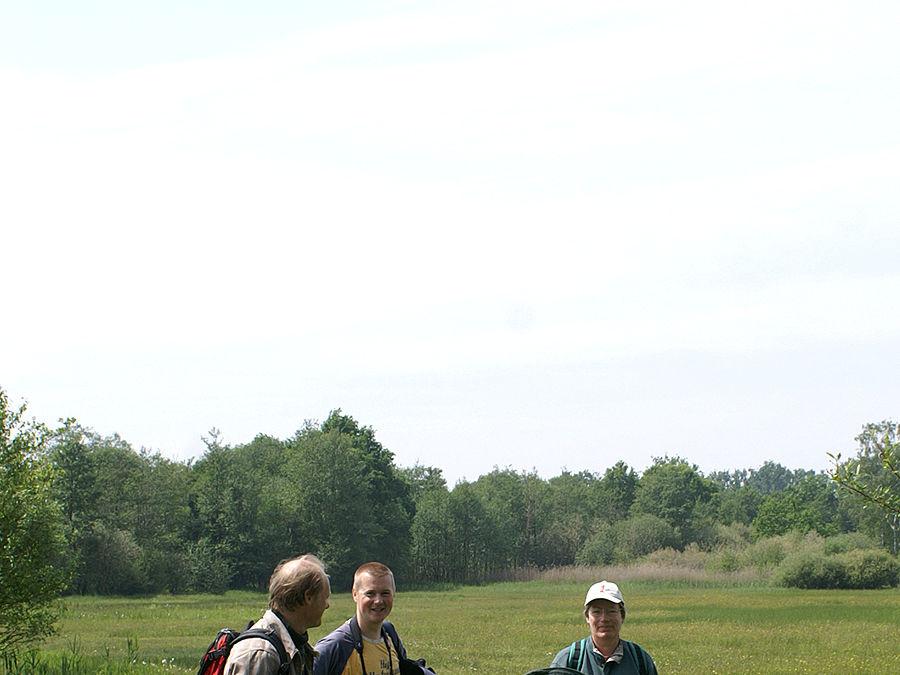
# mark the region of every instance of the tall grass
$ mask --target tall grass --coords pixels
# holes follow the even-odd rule
[[[792,533],[756,540],[736,526],[721,527],[718,546],[706,551],[693,544],[681,551],[668,548],[657,550],[639,559],[613,565],[591,566],[569,566],[543,570],[528,568],[511,572],[505,579],[520,581],[533,580],[586,582],[604,578],[631,581],[700,586],[745,586],[781,585],[809,588],[843,587],[860,589],[896,586],[900,577],[900,566],[894,557],[875,546],[871,540],[856,533],[825,538],[815,533]],[[834,579],[804,572],[808,569],[834,569]]]
[[[602,579],[614,579],[621,582],[651,582],[665,585],[680,586],[709,587],[724,586],[743,587],[767,584],[766,578],[756,570],[745,569],[728,572],[710,571],[704,568],[686,566],[677,561],[655,560],[647,560],[639,563],[628,565],[613,565],[597,567],[580,567],[576,566],[557,568],[542,572],[537,578],[543,581],[560,581],[588,583]]]

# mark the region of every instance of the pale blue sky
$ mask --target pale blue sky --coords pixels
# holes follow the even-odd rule
[[[829,450],[850,450],[863,423],[900,415],[900,271],[900,107],[898,5],[886,2],[704,2],[196,3],[34,2],[0,7],[0,164],[4,325],[0,335],[0,384],[46,422],[70,414],[96,429],[181,459],[202,452],[201,436],[216,425],[229,443],[247,442],[258,432],[286,438],[307,418],[322,419],[336,406],[374,428],[400,462],[441,466],[451,482],[509,465],[553,476],[563,468],[601,470],[621,459],[642,470],[656,454],[681,454],[705,470],[758,466],[769,458],[793,467],[824,468]]]

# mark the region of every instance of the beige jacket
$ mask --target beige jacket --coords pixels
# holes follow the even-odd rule
[[[278,652],[270,642],[261,638],[251,638],[236,643],[231,651],[224,670],[224,675],[277,675],[279,666]],[[283,623],[271,610],[267,610],[261,619],[252,628],[273,629],[280,639],[291,662],[289,675],[312,675],[313,658],[316,653],[308,643],[299,647],[295,645]]]

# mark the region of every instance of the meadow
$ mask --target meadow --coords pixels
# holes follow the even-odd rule
[[[661,673],[900,673],[900,589],[863,591],[829,590],[816,591],[763,587],[723,587],[634,581],[623,585],[628,613],[622,636],[640,643],[653,654]],[[412,657],[425,657],[440,675],[457,675],[480,672],[519,675],[548,664],[556,651],[587,633],[579,610],[586,584],[573,582],[529,581],[398,593],[392,617]],[[18,672],[125,673],[195,672],[199,657],[220,626],[242,628],[265,608],[264,594],[233,592],[220,596],[159,596],[144,598],[67,597],[58,635],[43,644],[33,665],[18,663]],[[350,616],[353,606],[348,593],[334,595],[322,626],[310,632],[314,641]]]

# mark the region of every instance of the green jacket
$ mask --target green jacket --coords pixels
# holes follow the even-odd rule
[[[645,650],[635,643],[622,639],[623,655],[620,662],[616,662],[611,659],[605,663],[603,657],[594,650],[590,637],[578,641],[560,651],[552,661],[551,666],[566,666],[578,670],[585,675],[659,675],[652,658]],[[569,664],[570,654],[577,657],[575,663]]]

